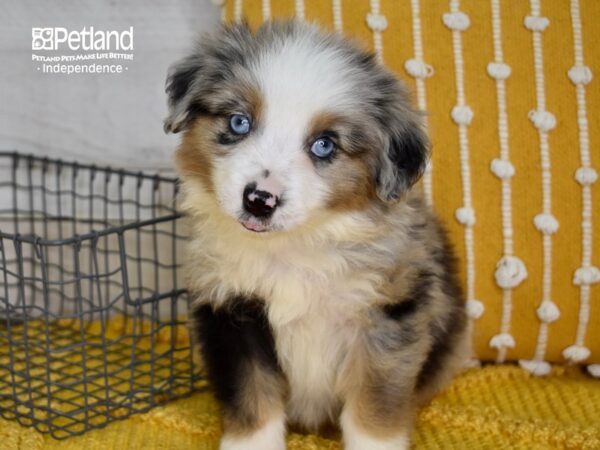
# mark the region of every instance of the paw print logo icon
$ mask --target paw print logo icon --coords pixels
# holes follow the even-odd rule
[[[53,50],[53,37],[54,33],[52,28],[32,28],[32,50]]]

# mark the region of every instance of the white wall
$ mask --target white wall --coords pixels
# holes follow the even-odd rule
[[[162,121],[166,113],[164,82],[168,66],[188,50],[197,34],[214,28],[219,20],[219,10],[208,0],[177,0],[173,1],[147,0],[104,1],[96,0],[2,0],[0,7],[0,150],[12,150],[135,169],[170,168],[172,152],[178,141],[178,136],[165,136],[162,130]],[[77,29],[91,25],[96,28],[122,30],[134,26],[134,60],[127,63],[129,70],[121,74],[80,75],[44,74],[35,68],[40,64],[31,62],[31,27],[63,27]]]

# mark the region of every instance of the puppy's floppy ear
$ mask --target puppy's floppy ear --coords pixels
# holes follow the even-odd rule
[[[387,202],[401,198],[421,176],[426,166],[429,155],[429,141],[424,131],[421,116],[411,108],[409,98],[402,84],[390,73],[386,71],[381,71],[374,77],[375,81],[374,91],[378,92],[374,104],[376,108],[376,119],[379,124],[383,139],[383,148],[379,155],[376,174],[376,189],[378,197]]]
[[[201,54],[194,54],[173,65],[169,70],[166,83],[166,91],[168,98],[169,113],[164,122],[164,132],[169,132],[176,133],[184,129],[188,124],[193,116],[192,112],[195,96],[195,84],[199,83],[203,66]]]
[[[166,92],[168,96],[169,113],[164,122],[164,131],[176,133],[184,130],[197,115],[214,112],[211,100],[219,90],[219,84],[232,77],[237,66],[245,66],[254,49],[254,39],[249,26],[245,23],[230,25],[224,25],[213,34],[203,36],[191,54],[170,67],[166,83]]]
[[[420,121],[409,120],[405,122],[398,121],[395,127],[392,123],[392,127],[384,131],[386,143],[384,150],[380,155],[377,173],[377,193],[380,198],[387,202],[399,199],[406,193],[421,176],[426,166],[429,154],[429,143],[427,137],[422,128]]]

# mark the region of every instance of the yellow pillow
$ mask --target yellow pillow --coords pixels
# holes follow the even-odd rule
[[[600,21],[600,2],[593,0],[537,0],[514,2],[495,0],[414,0],[410,1],[378,0],[226,0],[222,16],[229,21],[245,20],[257,27],[265,18],[295,16],[317,22],[356,37],[376,52],[383,62],[414,88],[416,105],[428,112],[428,125],[433,144],[432,168],[421,184],[437,212],[444,218],[461,261],[461,269],[471,317],[475,324],[475,357],[484,360],[520,360],[521,366],[540,376],[549,372],[549,362],[586,363],[591,374],[600,376],[600,250],[600,193],[597,172],[600,162],[599,141],[600,89],[591,73],[600,74],[600,41],[595,27]]]

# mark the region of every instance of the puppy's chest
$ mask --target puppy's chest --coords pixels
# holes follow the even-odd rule
[[[325,417],[331,414],[336,404],[337,377],[347,363],[358,338],[365,308],[375,299],[373,277],[365,276],[345,270],[331,270],[331,266],[337,263],[326,254],[314,255],[314,265],[307,267],[274,258],[267,260],[257,259],[250,272],[241,266],[230,267],[230,276],[239,277],[235,283],[245,291],[253,293],[264,300],[275,341],[276,351],[281,366],[288,380],[290,389],[290,416],[302,421],[304,413],[314,417]]]

